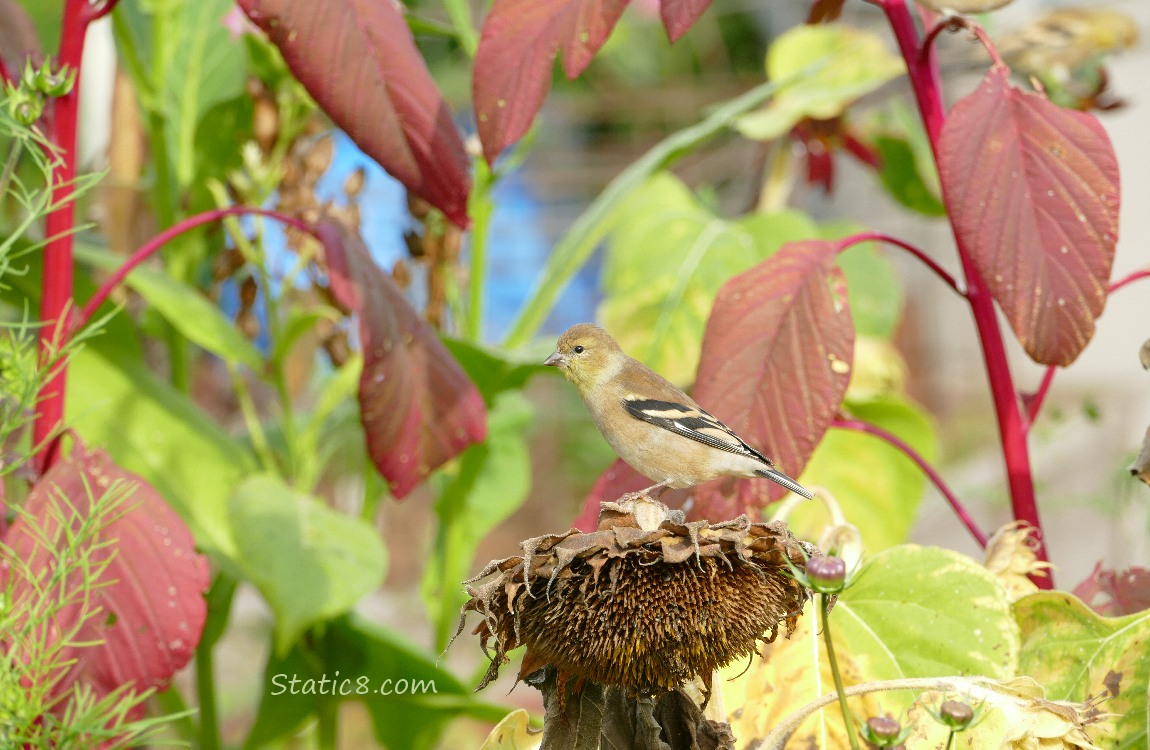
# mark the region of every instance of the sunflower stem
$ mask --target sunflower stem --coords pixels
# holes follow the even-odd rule
[[[829,615],[830,603],[828,595],[819,593],[820,619],[821,628],[833,677],[847,736],[852,750],[860,750],[852,716],[848,705],[844,687],[835,652],[829,624]]]

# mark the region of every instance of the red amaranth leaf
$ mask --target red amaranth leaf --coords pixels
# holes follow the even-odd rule
[[[456,225],[467,228],[467,201],[470,188],[469,163],[458,129],[416,46],[402,14],[401,6],[392,0],[312,0],[306,3],[289,0],[239,0],[240,7],[280,50],[290,69],[334,122],[366,153],[409,189],[442,210]]]
[[[1150,569],[1134,566],[1122,571],[1104,569],[1100,561],[1095,567],[1090,576],[1076,587],[1073,593],[1100,614],[1110,617],[1118,617],[1150,609]]]
[[[660,14],[669,39],[672,43],[677,40],[690,29],[690,28],[710,5],[713,0],[660,0]]]
[[[797,478],[837,412],[848,384],[853,354],[854,333],[841,270],[835,265],[836,247],[832,242],[814,240],[789,243],[769,258],[726,282],[719,292],[706,326],[694,392],[697,401],[754,447],[773,459],[781,470]],[[768,480],[739,480],[737,509],[724,502],[715,488],[696,494],[698,512],[711,519],[763,505],[785,491]]]
[[[359,400],[369,455],[397,499],[403,498],[435,469],[471,444],[486,439],[486,413],[481,395],[427,323],[420,318],[388,275],[375,265],[361,239],[333,220],[322,219],[316,229],[324,244],[332,292],[340,303],[358,315],[364,362],[359,388]]]
[[[44,610],[46,597],[61,596],[60,584],[51,582],[58,554],[48,546],[65,544],[62,520],[75,532],[92,513],[92,502],[115,485],[127,496],[99,534],[92,559],[109,560],[87,602],[73,597],[39,636],[57,640],[78,627],[61,651],[61,663],[74,659],[73,665],[43,679],[56,681],[50,695],[61,698],[77,680],[90,684],[98,698],[130,683],[136,690],[165,687],[173,674],[187,664],[200,640],[206,616],[204,593],[210,584],[209,565],[195,550],[193,537],[181,519],[142,478],[115,465],[103,450],[87,451],[77,442],[69,457],[56,462],[30,491],[21,514],[3,539],[15,558],[7,562],[7,583],[11,585],[11,599],[27,616],[35,609]],[[63,585],[63,592],[79,592],[79,573],[72,573]]]
[[[568,78],[573,79],[583,71],[606,40],[629,0],[496,0],[483,25],[474,65],[472,88],[478,130],[485,158],[491,164],[501,152],[525,133],[542,105],[551,83],[553,62],[559,50],[563,50],[563,67]]]
[[[999,65],[991,69],[976,90],[956,104],[946,121],[939,147],[939,164],[946,205],[961,241],[1029,356],[1038,363],[1065,366],[1074,360],[1093,336],[1094,322],[1104,307],[1118,233],[1119,180],[1117,159],[1105,131],[1092,115],[1060,108],[1041,95],[1025,92],[1009,84],[1009,70]]]

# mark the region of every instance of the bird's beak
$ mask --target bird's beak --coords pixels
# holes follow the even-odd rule
[[[542,364],[546,366],[554,366],[562,368],[566,366],[567,360],[562,356],[558,350],[550,355]]]

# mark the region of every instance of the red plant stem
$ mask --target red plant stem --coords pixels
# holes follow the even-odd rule
[[[14,83],[14,80],[9,70],[5,61],[1,55],[0,58],[0,83]]]
[[[115,8],[120,0],[104,0],[100,3],[90,5],[86,14],[86,19],[89,23],[93,21],[98,20],[110,14]]]
[[[1146,278],[1150,278],[1150,268],[1144,268],[1133,272],[1122,278],[1110,284],[1107,293],[1112,294],[1117,291],[1134,282]]]
[[[949,487],[937,470],[911,446],[897,436],[879,427],[860,420],[837,417],[831,426],[866,433],[883,440],[899,450],[918,466],[948,502],[960,520],[966,527],[980,547],[985,548],[987,543],[987,537],[970,515],[958,497]]]
[[[881,159],[877,151],[869,145],[860,140],[848,131],[843,134],[843,145],[846,150],[862,163],[875,170],[881,169]]]
[[[234,206],[208,211],[188,217],[152,238],[133,253],[97,290],[84,307],[74,322],[71,330],[77,330],[88,324],[98,309],[114,290],[134,269],[174,238],[199,226],[218,221],[228,216],[245,215],[257,215],[274,219],[310,235],[317,237],[314,227],[302,220],[272,210],[243,206]]]
[[[1040,561],[1048,561],[1048,555],[1041,534],[1042,527],[1037,506],[1027,440],[1026,424],[1008,362],[1001,330],[996,317],[993,301],[984,281],[973,264],[961,238],[956,233],[955,238],[966,284],[968,299],[981,345],[999,430],[1014,518],[1029,523],[1035,530],[1035,552]],[[946,116],[938,67],[933,47],[920,51],[917,30],[906,0],[880,0],[905,61],[917,104],[937,162],[939,145]],[[1040,588],[1053,589],[1053,577],[1037,577],[1032,579]]]
[[[907,251],[928,267],[948,285],[961,296],[966,295],[954,277],[920,249],[913,245],[895,237],[876,232],[866,232],[857,234],[843,239],[839,245],[839,252],[860,243],[870,241],[877,241],[893,245]]]
[[[50,134],[61,153],[61,158],[53,163],[51,200],[56,207],[46,218],[46,234],[49,239],[44,249],[39,341],[39,360],[41,367],[49,367],[67,341],[68,327],[66,318],[72,305],[73,283],[72,231],[74,226],[74,208],[72,198],[77,156],[76,149],[78,106],[81,81],[80,68],[88,20],[89,3],[85,0],[66,0],[62,24],[58,63],[76,71],[75,83],[68,93],[52,100],[54,108],[53,128]],[[57,449],[57,435],[63,421],[67,368],[61,365],[51,371],[39,393],[32,428],[32,444],[36,450],[32,466],[41,474],[51,466]]]
[[[1043,379],[1031,400],[1028,409],[1028,428],[1035,422],[1054,378],[1058,366],[1049,366],[1044,374]],[[1108,295],[1112,294],[1117,291],[1136,281],[1150,277],[1150,268],[1145,268],[1133,272],[1109,285],[1108,290]]]
[[[963,16],[952,16],[937,22],[924,39],[921,46],[920,59],[924,56],[932,53],[934,42],[941,32],[948,30],[956,30],[964,28],[971,32],[985,48],[996,66],[1005,66],[1004,62],[992,41],[980,25]]]
[[[1047,367],[1039,386],[1027,404],[1026,425],[1028,431],[1037,418],[1054,378],[1058,366],[1051,365]]]

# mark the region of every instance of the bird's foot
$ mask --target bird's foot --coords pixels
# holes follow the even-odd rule
[[[639,491],[624,494],[615,502],[622,503],[633,502],[640,499],[657,502],[659,497],[668,489],[668,482],[664,481],[651,486]]]
[[[641,528],[648,531],[658,528],[663,521],[667,519],[672,512],[662,503],[657,499],[668,487],[665,481],[642,490],[624,494],[615,501],[602,503],[600,508],[633,515]]]

